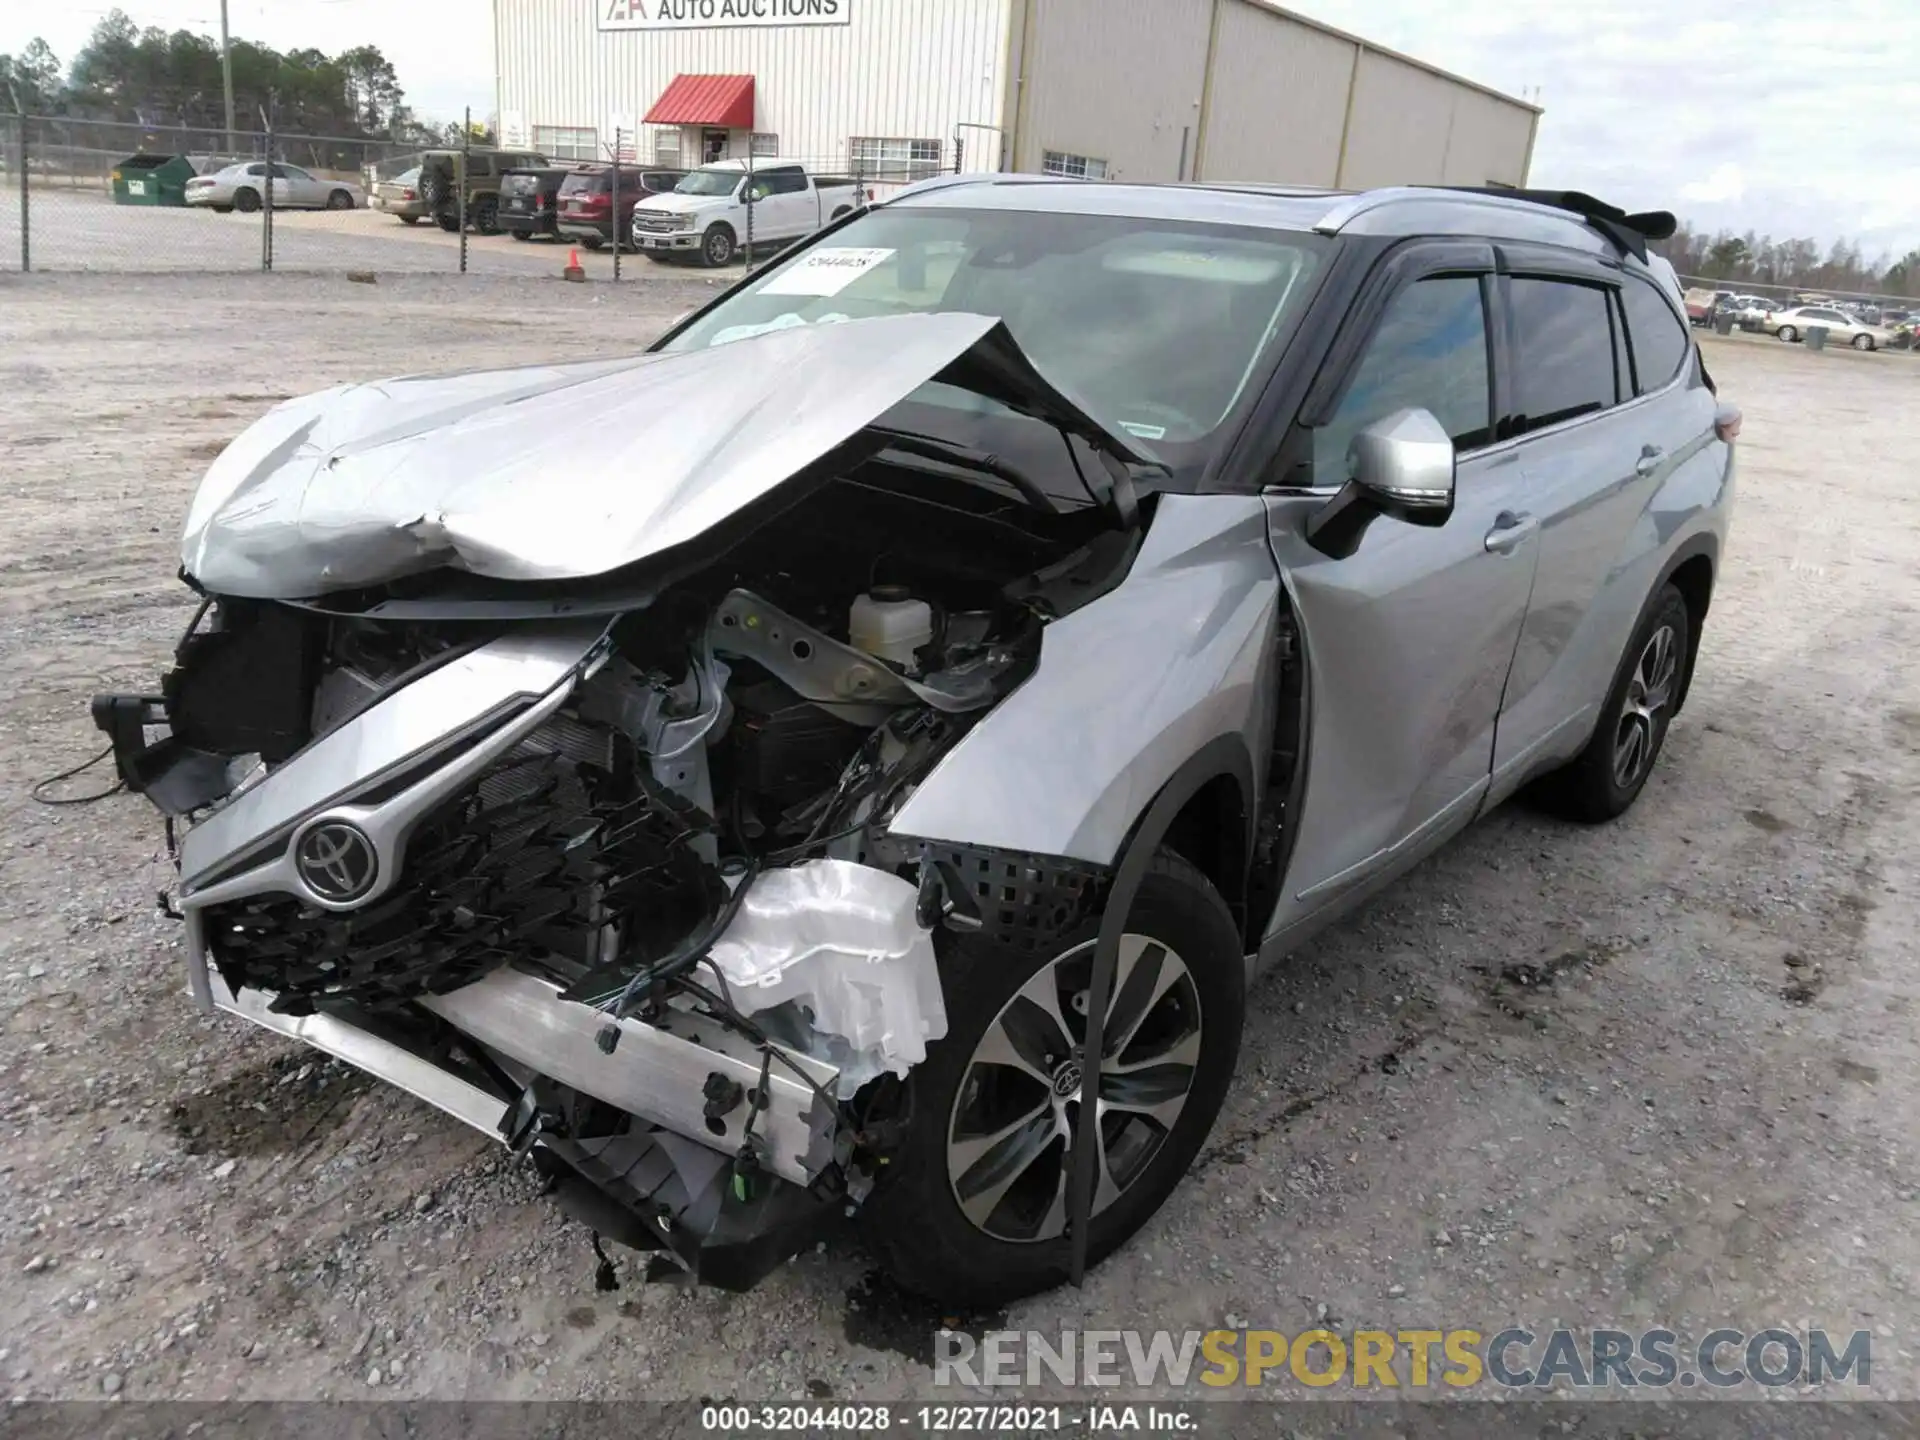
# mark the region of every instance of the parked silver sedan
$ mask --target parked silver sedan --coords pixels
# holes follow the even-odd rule
[[[1761,323],[1762,330],[1788,343],[1804,339],[1808,330],[1815,327],[1825,327],[1832,343],[1850,345],[1858,350],[1871,351],[1891,345],[1894,332],[1883,327],[1869,324],[1834,307],[1810,305],[1769,312]]]
[[[277,208],[346,210],[365,205],[365,193],[356,182],[323,177],[289,164],[256,161],[235,163],[213,173],[196,177],[187,183],[185,194],[187,205],[203,207],[223,214],[236,210],[249,214],[262,208],[271,169],[272,203]]]

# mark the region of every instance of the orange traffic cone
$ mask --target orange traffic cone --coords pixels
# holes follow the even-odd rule
[[[580,261],[577,248],[570,250],[567,264],[563,272],[563,279],[570,282],[582,282],[586,281],[586,275]]]

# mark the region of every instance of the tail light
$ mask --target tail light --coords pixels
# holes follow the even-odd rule
[[[1740,433],[1742,424],[1742,412],[1736,407],[1729,405],[1722,405],[1717,412],[1714,426],[1716,437],[1722,441],[1730,443],[1736,439]]]
[[[408,201],[412,201],[417,198],[416,193],[413,189],[407,188],[402,190],[402,199]]]

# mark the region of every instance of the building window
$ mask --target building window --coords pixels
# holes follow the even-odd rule
[[[655,164],[675,168],[681,166],[681,131],[676,128],[665,128],[654,131],[653,159]]]
[[[852,137],[849,142],[849,165],[856,175],[865,179],[886,182],[901,182],[925,179],[940,172],[942,144],[936,139],[918,139],[891,137]]]
[[[1107,161],[1091,157],[1048,150],[1043,152],[1043,173],[1049,175],[1088,179],[1104,179],[1107,173]]]
[[[763,133],[753,133],[751,140],[751,154],[755,157],[777,157],[779,153],[779,138],[777,134]]]
[[[598,158],[597,133],[592,127],[536,126],[533,131],[535,148],[548,158],[586,160]]]

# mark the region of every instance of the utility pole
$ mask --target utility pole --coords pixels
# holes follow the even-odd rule
[[[235,108],[228,14],[228,0],[221,0],[220,11],[221,35],[221,49],[225,110],[227,154],[229,159],[233,158],[235,151]]]

